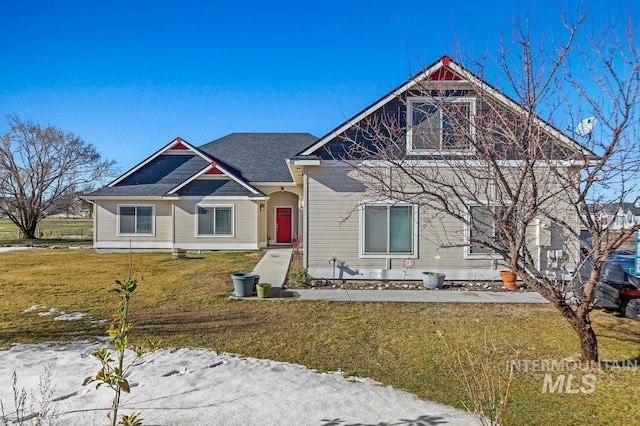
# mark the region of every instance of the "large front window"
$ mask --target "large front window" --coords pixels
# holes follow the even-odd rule
[[[405,255],[414,253],[414,207],[409,205],[392,205],[376,204],[364,206],[363,237],[363,254],[372,254],[377,255],[392,254]]]
[[[233,236],[233,206],[197,206],[197,235],[202,236]]]
[[[470,146],[470,141],[473,136],[473,119],[475,111],[475,100],[471,98],[458,97],[444,98],[421,98],[409,98],[407,102],[407,142],[409,152],[442,151],[467,151]]]
[[[124,235],[153,235],[153,206],[119,206],[119,234]]]

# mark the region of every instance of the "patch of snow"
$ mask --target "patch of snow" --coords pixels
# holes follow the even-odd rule
[[[81,319],[87,315],[89,315],[87,313],[75,312],[74,313],[64,314],[54,317],[54,320],[59,321],[76,321]]]
[[[358,377],[350,380],[338,372],[321,374],[299,365],[218,353],[203,349],[163,349],[146,356],[130,373],[131,392],[122,396],[120,413],[139,412],[145,424],[182,425],[223,425],[227,426],[260,425],[298,426],[328,424],[435,424],[475,425],[479,422],[472,414],[448,406],[421,400],[414,395]],[[17,373],[18,387],[36,395],[43,366],[51,359],[55,364],[51,369],[55,385],[52,400],[57,412],[56,423],[78,425],[105,424],[114,393],[105,386],[98,389],[87,379],[95,376],[100,368],[100,362],[89,354],[103,346],[84,342],[77,342],[65,345],[51,346],[43,344],[13,345],[9,351],[0,351],[0,388],[0,398],[6,405],[13,401],[12,374]]]
[[[36,310],[41,306],[39,305],[32,305],[31,307],[24,310],[23,309],[23,313],[28,313],[32,312]]]

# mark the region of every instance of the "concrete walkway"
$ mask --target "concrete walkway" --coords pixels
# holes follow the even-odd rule
[[[292,248],[279,248],[275,249],[267,249],[265,254],[255,267],[253,272],[260,275],[260,283],[268,283],[272,285],[272,295],[277,297],[279,294],[282,287],[285,282],[293,250]]]
[[[413,303],[523,303],[529,304],[548,303],[542,296],[534,292],[503,292],[432,290],[427,291],[405,290],[355,290],[333,289],[292,289],[282,290],[286,277],[292,253],[292,248],[268,249],[253,271],[260,275],[260,282],[272,284],[271,298],[296,298],[303,300],[319,300],[353,302],[390,302]]]

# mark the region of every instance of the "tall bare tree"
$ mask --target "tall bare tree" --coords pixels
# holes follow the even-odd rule
[[[0,148],[0,211],[19,227],[25,238],[36,238],[37,225],[44,217],[45,213],[58,199],[71,193],[82,192],[91,188],[103,178],[111,174],[113,162],[102,159],[95,147],[75,135],[50,126],[45,127],[30,121],[24,121],[13,114],[6,117],[9,130],[1,139]]]
[[[640,156],[638,133],[638,106],[640,102],[640,61],[633,23],[608,27],[593,36],[583,31],[586,14],[581,13],[573,23],[564,20],[566,31],[562,44],[550,46],[517,22],[510,44],[502,43],[494,61],[467,61],[467,68],[452,66],[453,74],[432,78],[418,74],[411,89],[398,95],[398,103],[368,116],[343,135],[342,147],[334,151],[333,157],[352,166],[354,178],[367,187],[366,198],[418,204],[424,229],[440,247],[463,247],[469,253],[494,259],[515,272],[522,281],[545,297],[567,320],[578,335],[583,361],[598,361],[598,343],[589,315],[593,308],[594,289],[601,276],[603,264],[640,226],[636,225],[615,233],[595,219],[595,209],[621,204],[630,197],[638,195]],[[505,97],[484,82],[496,80],[488,75],[490,69],[497,77]],[[587,262],[592,267],[585,278],[579,272]],[[583,238],[585,229],[592,236],[592,242]],[[435,222],[446,222],[447,226],[430,226]],[[572,129],[566,134],[557,129]]]

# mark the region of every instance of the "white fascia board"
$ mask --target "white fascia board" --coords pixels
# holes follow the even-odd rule
[[[286,160],[288,164],[295,166],[319,166],[321,161],[320,159],[290,159]]]
[[[299,168],[313,166],[321,166],[321,159],[312,159],[298,160],[286,159],[287,167],[294,184],[297,186],[296,181],[296,173],[302,174],[302,170],[294,171],[293,168]]]
[[[211,163],[199,172],[198,172],[191,177],[168,192],[168,194],[174,194],[181,189],[195,180],[199,177],[205,175],[209,171],[215,168],[221,171],[224,175],[228,177],[232,180],[239,184],[252,193],[256,195],[261,194],[256,189],[242,180],[238,178],[233,174],[228,171],[217,163],[215,159],[210,159]]]
[[[183,196],[178,199],[183,200],[229,200],[252,201],[263,201],[268,200],[269,197],[262,196],[260,197],[236,196],[214,196],[208,195],[210,196]]]
[[[285,160],[287,167],[287,169],[293,182],[295,183],[296,179],[296,177],[292,167],[293,166],[290,160],[288,159]]]
[[[259,181],[261,182],[250,182],[251,185],[270,186],[276,186],[293,187],[300,186],[294,182],[265,182]]]
[[[563,161],[558,161],[557,164],[566,167],[576,167],[585,168],[590,166],[594,166],[600,163],[596,160],[565,160]]]
[[[175,138],[174,140],[164,147],[133,168],[128,171],[112,182],[107,185],[107,187],[112,187],[114,186],[146,165],[164,153],[170,150],[177,145],[181,144],[188,148],[191,152],[199,156],[209,162],[213,160],[205,155],[200,151],[184,140],[180,138]]]
[[[133,202],[149,200],[159,201],[166,200],[167,198],[163,196],[95,196],[90,199],[84,198],[88,200],[101,201],[114,201]]]
[[[435,167],[439,168],[458,167],[486,167],[487,161],[470,159],[468,160],[413,160],[407,159],[400,162],[409,167]],[[382,160],[364,160],[359,162],[345,163],[336,162],[331,166],[336,167],[385,167],[392,168],[396,165],[392,162]],[[538,160],[539,167],[586,167],[587,163],[583,161],[572,161],[558,160],[546,161]],[[496,164],[501,167],[522,167],[523,160],[497,160]]]

